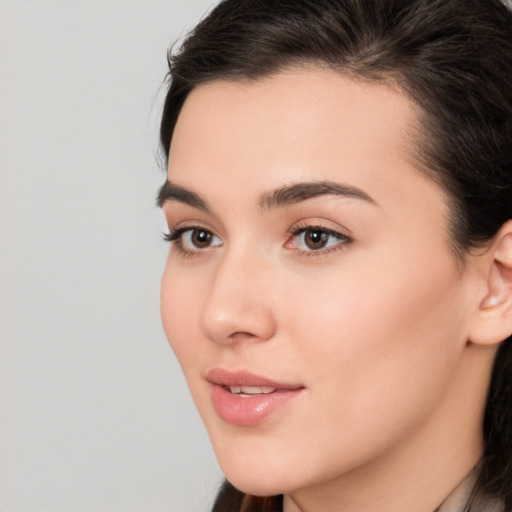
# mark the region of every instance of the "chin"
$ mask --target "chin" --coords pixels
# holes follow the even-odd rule
[[[225,474],[226,478],[235,488],[244,493],[254,496],[263,497],[272,496],[289,493],[290,491],[276,475],[270,473],[265,476],[265,478],[261,478],[260,475],[256,476],[248,474],[243,475],[239,474]]]
[[[240,451],[229,453],[224,452],[217,457],[221,470],[228,481],[241,492],[255,496],[272,496],[291,493],[301,487],[308,476],[300,473],[299,468],[285,460],[281,460],[268,454],[264,456],[258,456],[253,452],[249,454]]]

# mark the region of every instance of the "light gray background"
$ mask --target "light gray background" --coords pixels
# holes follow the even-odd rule
[[[2,512],[155,512],[159,511],[202,512],[208,510],[221,477],[200,421],[161,327],[159,315],[159,281],[167,249],[160,236],[164,223],[153,203],[156,190],[164,177],[155,160],[162,95],[157,93],[166,71],[166,47],[204,14],[212,0],[0,0],[0,309],[1,471],[0,508]]]

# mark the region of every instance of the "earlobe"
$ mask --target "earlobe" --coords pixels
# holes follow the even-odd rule
[[[484,259],[487,266],[485,296],[481,299],[478,310],[471,327],[470,342],[487,345],[499,343],[512,335],[512,221],[508,221],[498,233],[489,253],[493,257]]]

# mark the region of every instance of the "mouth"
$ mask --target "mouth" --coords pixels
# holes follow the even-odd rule
[[[245,371],[232,372],[219,368],[209,371],[205,379],[210,383],[212,402],[218,416],[227,423],[238,426],[254,426],[262,422],[267,418],[282,409],[291,401],[302,393],[305,389],[304,385],[277,382],[267,378]]]

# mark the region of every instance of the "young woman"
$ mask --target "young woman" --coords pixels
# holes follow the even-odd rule
[[[157,197],[169,224],[170,251],[162,282],[162,315],[165,332],[179,360],[227,481],[214,504],[214,511],[357,512],[503,511],[512,509],[512,147],[512,14],[500,0],[223,0],[169,58],[170,82],[161,125],[161,141],[168,163],[168,176]]]

